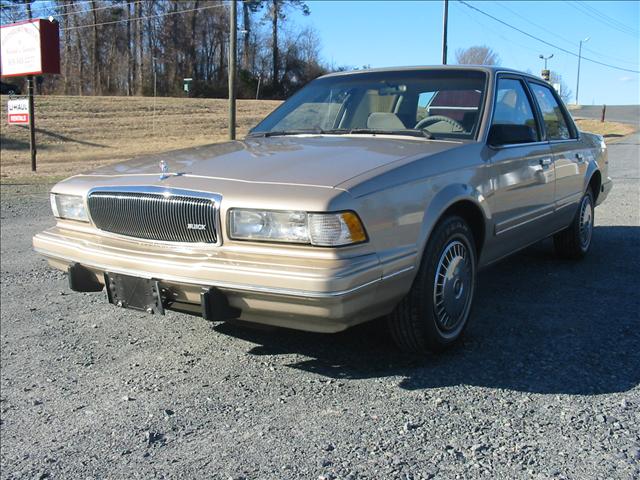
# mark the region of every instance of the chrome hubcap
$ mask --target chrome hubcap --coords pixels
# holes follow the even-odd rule
[[[467,315],[471,301],[473,289],[473,262],[467,247],[461,242],[456,240],[451,242],[445,247],[437,265],[433,296],[437,325],[444,334],[455,330],[460,327]]]
[[[585,250],[589,245],[591,240],[593,225],[593,212],[590,197],[585,195],[580,208],[580,216],[579,231],[581,246]]]

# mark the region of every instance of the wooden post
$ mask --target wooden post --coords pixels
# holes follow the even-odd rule
[[[601,123],[604,123],[605,121],[606,109],[606,105],[603,105],[601,115]]]
[[[237,48],[237,7],[236,0],[231,0],[230,19],[230,30],[229,53],[228,79],[229,97],[229,140],[235,140],[236,136],[236,70]]]
[[[28,86],[28,98],[29,120],[30,147],[31,167],[31,172],[36,172],[37,166],[37,154],[35,132],[35,119],[34,96],[34,76],[30,74],[27,78]],[[30,21],[32,18],[31,2],[26,3],[28,18]]]

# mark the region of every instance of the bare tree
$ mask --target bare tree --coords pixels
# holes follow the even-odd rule
[[[563,80],[562,76],[558,73],[551,70],[549,83],[555,87],[564,103],[568,103],[572,99],[573,93],[566,83]]]
[[[83,49],[82,36],[80,32],[76,30],[75,55],[75,60],[78,66],[78,94],[83,96],[84,90],[83,88],[84,86],[85,77],[84,72],[84,66]],[[73,15],[75,22],[75,26],[78,30],[80,26],[80,15]],[[72,59],[67,59],[70,61]]]
[[[127,0],[127,20],[126,24],[127,28],[127,35],[126,39],[127,45],[127,65],[128,69],[127,76],[127,95],[129,96],[133,95],[133,83],[135,75],[135,65],[133,61],[133,54],[132,49],[133,47],[131,26],[132,20],[132,6],[131,0]]]
[[[36,18],[45,18],[51,15],[61,24],[62,75],[47,77],[43,86],[47,93],[110,95],[151,95],[154,87],[154,71],[156,75],[158,95],[183,95],[182,78],[193,77],[193,96],[223,97],[227,95],[229,6],[229,0],[0,0],[2,22],[20,21],[26,18],[26,4],[30,5]],[[243,0],[241,16],[245,34],[240,38],[242,67],[238,80],[240,96],[254,98],[259,83],[261,98],[281,98],[294,92],[307,82],[329,70],[320,57],[320,37],[313,28],[299,29],[293,24],[290,13],[295,9],[306,15],[310,13],[306,2],[299,0]]]
[[[242,53],[241,68],[247,71],[251,70],[253,66],[253,59],[255,51],[252,45],[252,35],[253,29],[252,14],[256,13],[264,4],[259,0],[242,0],[242,10],[243,20],[242,24],[243,28]]]
[[[62,64],[63,62],[63,72],[64,76],[63,87],[63,91],[66,96],[69,92],[71,77],[71,35],[68,29],[65,28],[63,35],[63,43],[64,41]],[[69,17],[70,13],[69,6],[73,6],[73,3],[70,4],[65,2],[62,6],[64,18],[64,24],[67,28],[72,24]]]
[[[456,61],[457,64],[486,65],[499,65],[501,61],[499,55],[494,50],[487,46],[483,45],[481,46],[473,46],[462,49],[457,49],[455,53]]]
[[[134,47],[133,51],[134,55],[134,70],[135,72],[134,77],[135,87],[134,91],[137,95],[141,95],[143,91],[143,73],[142,69],[143,59],[143,47],[142,24],[142,20],[135,20],[134,27]],[[142,2],[138,1],[134,7],[134,17],[138,19],[142,16]]]
[[[92,40],[92,55],[93,77],[93,91],[94,95],[102,95],[101,75],[100,64],[101,64],[100,53],[100,47],[98,41],[98,25],[97,6],[95,0],[91,0],[91,8],[93,25],[92,28],[93,35]]]
[[[271,0],[271,7],[268,13],[271,23],[272,72],[272,85],[275,92],[279,92],[280,72],[280,47],[278,41],[278,36],[280,27],[279,23],[286,21],[286,11],[287,7],[299,8],[304,15],[310,15],[310,10],[307,4],[301,0]]]

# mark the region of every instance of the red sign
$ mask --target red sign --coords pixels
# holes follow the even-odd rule
[[[29,114],[9,114],[8,117],[8,123],[11,124],[29,124]]]
[[[60,61],[59,28],[58,23],[43,19],[34,19],[0,26],[0,75],[8,77],[15,76],[50,74],[60,74]]]

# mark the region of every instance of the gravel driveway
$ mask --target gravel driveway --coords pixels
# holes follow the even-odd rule
[[[577,478],[640,478],[640,179],[638,134],[610,147],[611,172],[617,183],[607,202],[597,209],[593,248],[586,260],[576,263],[556,260],[548,240],[482,272],[473,321],[462,344],[438,357],[406,357],[394,351],[382,325],[372,323],[332,336],[273,329],[257,329],[235,324],[212,324],[198,318],[174,313],[161,317],[119,310],[107,304],[104,295],[71,293],[62,274],[51,270],[30,248],[32,234],[52,224],[45,187],[1,187],[1,478],[175,478],[266,479]]]

